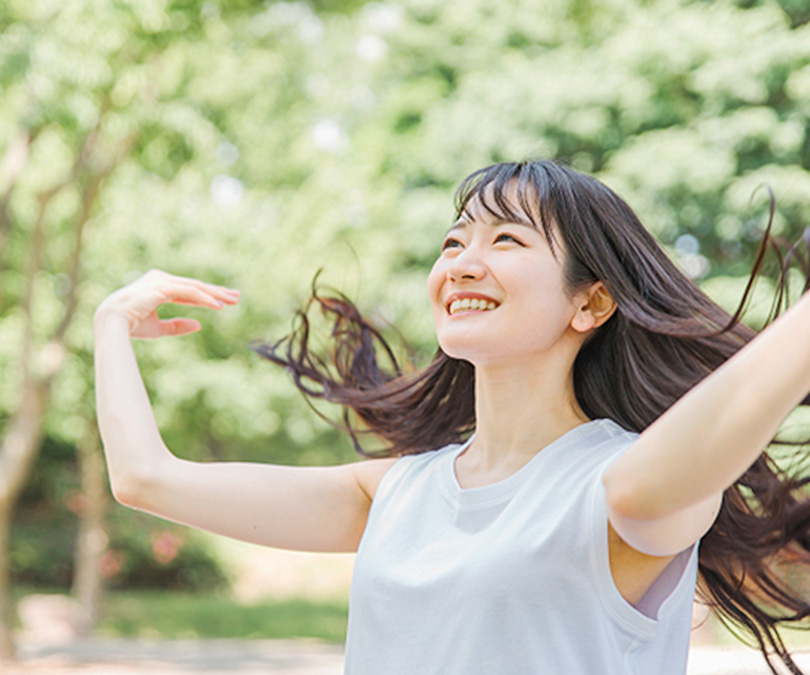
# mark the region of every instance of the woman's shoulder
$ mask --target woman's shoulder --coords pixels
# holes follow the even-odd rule
[[[587,475],[603,471],[605,467],[614,461],[631,447],[639,437],[638,433],[627,429],[615,421],[609,418],[601,418],[576,430],[566,447],[566,452],[553,455],[564,471],[574,470],[580,473],[583,478]],[[576,467],[570,466],[574,456],[577,460]]]
[[[395,457],[393,458],[370,459],[357,462],[352,464],[353,474],[360,488],[366,495],[372,502],[378,487],[384,476],[389,470],[399,459]]]
[[[453,443],[434,450],[418,453],[406,454],[396,457],[366,460],[355,463],[355,476],[366,495],[373,501],[380,484],[385,476],[390,473],[402,473],[419,467],[423,467],[439,459],[448,453],[460,448],[461,443]]]
[[[599,430],[596,436],[603,451],[608,448],[620,453],[624,451],[638,439],[640,434],[637,432],[627,429],[617,422],[609,418],[603,418],[599,420]]]
[[[640,434],[636,432],[628,429],[618,422],[610,418],[606,417],[598,420],[602,428],[607,435],[611,437],[622,436],[636,437]]]

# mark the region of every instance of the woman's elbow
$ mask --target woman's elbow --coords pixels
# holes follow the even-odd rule
[[[165,475],[169,467],[162,461],[159,466],[153,464],[148,466],[129,466],[126,471],[110,471],[110,486],[113,497],[120,504],[138,510],[149,510],[150,504],[156,494],[161,488],[161,476]]]
[[[146,479],[142,476],[120,476],[110,475],[110,485],[112,496],[119,504],[135,509],[143,509],[145,505],[145,499],[148,492],[148,484]]]
[[[628,480],[624,477],[615,476],[606,471],[602,480],[605,490],[606,503],[611,512],[626,519],[639,520],[654,520],[666,517],[670,512],[668,505],[659,498],[649,487],[638,481]]]

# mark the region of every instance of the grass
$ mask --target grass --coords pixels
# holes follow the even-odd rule
[[[345,602],[296,599],[261,602],[249,605],[236,603],[225,593],[187,593],[151,590],[147,591],[109,591],[105,597],[97,634],[102,636],[177,639],[206,638],[230,638],[267,639],[312,638],[339,643],[345,640],[348,608]],[[43,592],[24,588],[20,595],[30,592]]]

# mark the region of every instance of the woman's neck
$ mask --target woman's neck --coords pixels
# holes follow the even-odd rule
[[[476,397],[476,429],[474,441],[465,452],[468,463],[473,460],[479,471],[501,472],[519,468],[550,443],[577,426],[590,421],[579,405],[574,394],[572,364],[565,359],[549,358],[545,362],[529,364],[525,362],[476,367],[475,393]]]

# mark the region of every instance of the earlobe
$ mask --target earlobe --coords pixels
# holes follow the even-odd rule
[[[571,325],[576,331],[583,333],[587,332],[595,326],[595,321],[593,316],[586,310],[578,311],[572,320]]]
[[[593,313],[590,300],[587,300],[580,305],[571,321],[571,327],[575,330],[581,333],[586,333],[596,326],[596,318]]]

